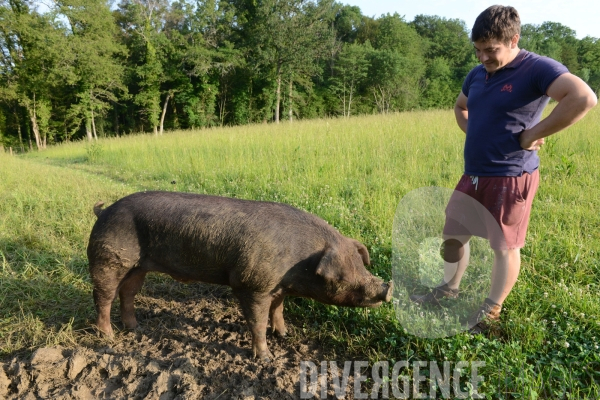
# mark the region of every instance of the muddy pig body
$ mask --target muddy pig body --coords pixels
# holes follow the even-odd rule
[[[273,330],[281,335],[286,333],[283,315],[283,299],[288,295],[308,297],[327,304],[357,307],[373,307],[391,299],[392,283],[386,283],[370,274],[363,265],[369,264],[369,255],[365,246],[358,241],[345,237],[318,217],[285,204],[244,200],[196,194],[165,192],[141,192],[124,197],[102,211],[102,202],[93,207],[98,218],[91,233],[87,251],[94,288],[93,293],[97,314],[97,328],[109,336],[113,334],[110,319],[111,305],[118,293],[120,300],[121,318],[126,328],[131,329],[137,326],[134,310],[134,297],[141,288],[146,273],[154,271],[168,274],[178,280],[186,282],[198,281],[231,286],[233,293],[238,299],[251,332],[254,356],[267,359],[270,354],[265,340],[269,319]]]

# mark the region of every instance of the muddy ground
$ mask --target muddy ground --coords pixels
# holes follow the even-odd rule
[[[41,348],[0,361],[0,395],[1,399],[202,399],[300,399],[299,367],[302,360],[312,360],[317,366],[319,361],[333,357],[332,350],[324,350],[316,338],[312,338],[303,333],[301,321],[288,321],[289,337],[284,339],[268,334],[268,345],[275,358],[268,362],[256,361],[252,359],[250,334],[237,303],[228,288],[199,284],[190,285],[169,282],[152,284],[136,297],[136,313],[140,327],[134,331],[120,331],[112,341],[101,338],[90,328],[78,333],[78,346]],[[115,306],[112,317],[115,327],[120,327],[119,314]]]

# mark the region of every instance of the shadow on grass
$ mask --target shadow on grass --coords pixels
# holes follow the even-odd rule
[[[96,317],[87,260],[83,255],[67,255],[49,250],[40,242],[28,239],[18,240],[0,239],[0,339],[0,359],[9,358],[17,354],[27,352],[36,347],[64,342],[77,343],[79,335],[93,332],[92,326]],[[203,297],[212,298],[225,296],[224,289],[207,285],[182,285],[165,276],[151,276],[145,283],[143,291],[147,291],[151,296],[162,297],[168,302]],[[112,317],[119,327],[118,298],[113,305]],[[142,292],[135,300],[144,297]]]
[[[0,338],[0,359],[7,358],[39,346],[63,340],[72,341],[72,330],[87,326],[93,311],[93,305],[89,289],[89,277],[83,275],[85,261],[81,257],[64,255],[45,248],[42,242],[27,238],[15,240],[0,239]]]
[[[237,303],[228,287],[197,283],[186,285],[175,281],[166,275],[150,274],[135,302],[139,327],[133,331],[122,329],[117,299],[113,305],[111,317],[116,333],[112,340],[101,336],[92,328],[95,316],[86,259],[79,257],[70,257],[44,249],[41,243],[0,240],[0,370],[4,370],[9,380],[9,394],[20,397],[33,393],[43,398],[45,390],[74,396],[81,384],[87,385],[94,393],[138,395],[144,397],[153,390],[170,390],[190,378],[196,383],[178,388],[194,398],[216,398],[225,393],[237,396],[251,392],[272,398],[293,399],[298,389],[287,371],[296,371],[299,356],[295,346],[300,342],[308,349],[308,339],[304,337],[292,343],[268,335],[269,348],[276,356],[277,373],[287,384],[283,386],[276,385],[271,364],[255,362],[252,356],[251,336]],[[76,351],[85,366],[81,373],[69,381],[64,380],[64,371],[58,371],[65,363],[32,365],[31,356],[37,349],[57,346],[65,361],[74,362]],[[155,388],[160,371],[168,371],[180,367],[179,375],[169,374],[169,383]],[[56,378],[50,379],[45,371],[56,369]],[[46,382],[43,390],[37,381]]]
[[[194,347],[214,346],[225,351],[232,357],[240,354],[245,358],[252,356],[250,334],[238,304],[229,287],[200,283],[182,284],[163,274],[148,274],[140,294],[136,295],[136,314],[140,327],[133,332],[125,331],[121,322],[118,297],[113,303],[111,319],[116,332],[115,338],[110,340],[98,334],[93,326],[96,316],[92,295],[92,287],[88,271],[87,259],[80,256],[71,257],[47,250],[39,243],[20,241],[0,240],[0,361],[7,361],[15,357],[27,357],[38,348],[57,345],[69,347],[83,346],[94,349],[118,343],[132,333],[158,339],[165,337],[176,343],[190,344]],[[200,340],[194,340],[194,332],[204,332]],[[236,340],[223,343],[238,336]]]
[[[107,171],[105,165],[101,164],[96,164],[90,163],[86,157],[78,157],[80,158],[58,159],[53,159],[47,158],[43,159],[39,158],[29,159],[32,161],[44,165],[48,165],[72,171],[80,171],[97,177],[106,179],[114,183],[131,187],[134,189],[142,190],[144,186],[133,182],[129,181]]]

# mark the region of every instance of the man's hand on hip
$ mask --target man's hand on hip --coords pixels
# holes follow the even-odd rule
[[[538,139],[532,139],[531,136],[530,131],[526,130],[525,130],[520,134],[519,138],[520,144],[523,149],[532,151],[535,150],[539,150],[544,143],[544,138]]]

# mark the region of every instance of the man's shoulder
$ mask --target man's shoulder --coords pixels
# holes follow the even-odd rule
[[[537,53],[527,51],[523,58],[522,63],[527,64],[537,64],[546,65],[555,68],[567,68],[563,64],[556,60],[550,57],[537,54]]]
[[[529,52],[523,61],[523,72],[527,71],[525,74],[529,79],[530,84],[538,91],[543,94],[547,93],[548,88],[553,81],[561,75],[569,72],[568,68],[558,61],[549,57],[536,54],[536,53]]]

